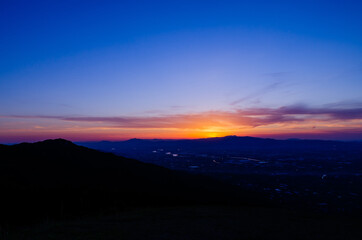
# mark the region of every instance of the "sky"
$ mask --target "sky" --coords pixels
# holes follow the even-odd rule
[[[0,143],[9,143],[41,140],[51,138],[64,138],[75,141],[118,140],[133,138],[191,138],[220,137],[228,135],[270,137],[279,139],[296,138],[351,140],[362,140],[362,1],[188,1],[31,1],[1,0],[0,5]]]

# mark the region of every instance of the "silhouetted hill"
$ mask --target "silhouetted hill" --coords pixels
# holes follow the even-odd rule
[[[68,217],[120,209],[130,206],[165,205],[174,205],[220,203],[237,200],[239,194],[228,186],[208,178],[174,171],[161,167],[114,155],[110,153],[105,153],[79,146],[62,139],[57,139],[34,143],[23,143],[10,146],[0,145],[0,182],[1,190],[0,219],[2,223],[35,222],[39,220]]]

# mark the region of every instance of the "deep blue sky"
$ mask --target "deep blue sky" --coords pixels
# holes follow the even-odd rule
[[[49,120],[55,117],[163,117],[184,116],[209,112],[233,112],[248,109],[277,109],[293,106],[305,109],[334,110],[354,110],[358,112],[362,107],[362,1],[356,1],[40,1],[2,1],[0,3],[0,102],[0,128],[19,132],[37,127],[46,128],[60,125]],[[355,117],[349,122],[332,122],[337,126],[354,125],[349,131],[360,129],[360,119]],[[48,120],[31,118],[49,116]],[[79,122],[75,121],[68,124],[78,126]],[[25,124],[22,128],[13,127],[20,124]],[[308,115],[309,120],[317,117]],[[326,116],[318,116],[319,121]]]

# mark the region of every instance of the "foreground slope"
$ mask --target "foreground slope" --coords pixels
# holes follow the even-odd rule
[[[0,208],[1,214],[0,219],[3,224],[24,223],[35,222],[46,219],[55,219],[109,211],[115,211],[131,206],[166,205],[223,203],[236,200],[240,195],[230,187],[211,179],[169,170],[161,167],[101,152],[78,146],[66,140],[59,139],[33,143],[26,143],[10,146],[0,145],[0,184],[2,195]]]
[[[247,239],[260,240],[268,239],[283,240],[297,239],[314,240],[326,239],[331,240],[362,240],[361,219],[321,215],[296,214],[289,211],[272,208],[235,206],[231,207],[217,206],[181,206],[179,207],[145,208],[129,209],[118,214],[50,224],[42,224],[28,228],[20,229],[8,236],[7,240],[67,240],[71,239],[88,240],[154,240],[240,240]]]

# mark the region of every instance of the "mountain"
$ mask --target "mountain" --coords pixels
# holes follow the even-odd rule
[[[126,207],[156,205],[174,205],[226,203],[241,200],[241,195],[237,190],[230,186],[219,182],[210,178],[169,170],[165,168],[114,155],[114,154],[101,152],[77,145],[62,139],[57,139],[34,143],[23,143],[10,146],[0,144],[0,185],[2,193],[0,205],[0,223],[25,223],[78,216],[110,211],[121,210]],[[243,200],[251,197],[244,195]]]
[[[138,157],[140,153],[151,152],[158,149],[163,149],[172,152],[184,152],[216,154],[245,153],[262,153],[267,152],[271,154],[302,154],[306,153],[311,154],[315,153],[320,154],[329,154],[333,153],[340,154],[352,154],[355,156],[362,153],[362,142],[347,142],[337,141],[288,139],[290,140],[278,140],[266,138],[245,137],[231,136],[210,138],[188,140],[173,140],[153,139],[149,140],[145,139],[132,139],[125,141],[117,141],[113,142],[109,141],[93,142],[79,142],[77,144],[106,152],[112,152],[130,157]]]

